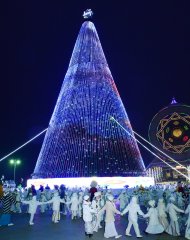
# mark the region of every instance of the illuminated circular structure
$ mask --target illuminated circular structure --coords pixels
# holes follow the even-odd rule
[[[168,106],[159,111],[153,118],[150,124],[149,129],[149,138],[151,143],[161,150],[166,153],[171,157],[177,160],[182,160],[182,161],[190,159],[190,106],[185,105],[176,103],[172,101],[172,103]]]

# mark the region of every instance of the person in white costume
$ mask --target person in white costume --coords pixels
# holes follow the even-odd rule
[[[33,222],[34,216],[36,212],[38,206],[41,205],[46,204],[46,202],[40,202],[36,200],[36,196],[34,196],[33,195],[32,200],[26,201],[22,201],[22,203],[30,205],[29,206],[28,213],[30,213],[30,217],[29,224],[32,225],[35,223]]]
[[[161,197],[158,201],[157,209],[158,211],[158,218],[160,222],[164,228],[165,231],[168,227],[169,225],[168,219],[167,221],[166,207],[164,201],[163,197],[162,199]]]
[[[183,209],[185,205],[185,201],[183,197],[181,192],[176,192],[177,201],[177,205],[178,207]]]
[[[119,199],[120,207],[120,211],[123,211],[126,206],[128,203],[128,197],[125,189],[123,189],[121,193],[117,199],[118,201]]]
[[[149,219],[148,225],[145,231],[146,232],[150,234],[159,234],[163,232],[164,232],[164,228],[159,221],[158,216],[158,211],[156,207],[155,209],[155,202],[154,200],[150,200],[148,203],[150,207],[148,211],[149,212],[142,217],[146,218],[150,218]]]
[[[170,202],[167,206],[166,210],[169,214],[170,219],[170,223],[167,229],[166,230],[167,233],[174,236],[180,236],[180,233],[179,226],[177,213],[179,212],[184,213],[184,210],[179,209],[178,207],[174,205],[175,199],[174,197],[170,197]]]
[[[95,214],[98,212],[91,207],[90,197],[87,195],[84,196],[83,205],[83,219],[85,223],[85,235],[91,237],[93,236],[93,214]]]
[[[125,213],[129,212],[128,217],[128,225],[126,230],[126,234],[127,236],[131,236],[130,232],[132,225],[133,225],[137,238],[141,238],[143,236],[141,236],[138,224],[138,214],[144,216],[144,214],[141,210],[139,204],[137,202],[137,197],[135,196],[133,196],[130,202],[124,210],[123,209],[122,215],[127,214]]]
[[[69,203],[71,203],[71,207],[70,207],[72,215],[71,216],[72,220],[77,218],[77,216],[79,208],[79,201],[78,196],[76,192],[74,192],[71,197],[71,199]]]
[[[60,218],[60,203],[64,203],[67,204],[64,199],[61,199],[59,195],[59,192],[57,191],[55,191],[52,199],[46,203],[52,203],[52,208],[53,212],[52,217],[52,222],[57,223],[59,222]]]
[[[116,239],[121,237],[123,235],[118,235],[118,234],[115,227],[115,222],[114,224],[115,219],[114,217],[115,213],[121,215],[121,213],[120,211],[116,209],[114,202],[114,197],[111,195],[107,195],[107,200],[105,205],[99,212],[100,215],[103,211],[106,211],[105,222],[105,228],[104,237],[106,238],[115,237]]]
[[[106,202],[105,193],[102,189],[101,192],[101,196],[100,203],[100,207],[103,208],[104,207]],[[101,219],[100,222],[104,221],[105,217],[104,215],[105,215],[103,211],[100,215],[101,215],[100,218]]]
[[[101,199],[101,192],[95,192],[94,194],[94,198],[92,202],[92,207],[95,211],[99,212],[101,208],[101,201],[100,203]],[[95,224],[94,231],[97,232],[98,232],[98,229],[103,227],[101,226],[100,221],[101,223],[101,215],[99,214],[95,220]]]
[[[40,202],[47,202],[47,200],[44,192],[41,192],[40,197]],[[40,206],[40,209],[41,213],[44,213],[47,207],[47,206],[48,205],[44,204]]]
[[[16,188],[14,192],[15,193],[16,201],[15,206],[14,204],[15,207],[13,211],[20,213],[22,212],[21,207],[21,195],[20,190],[19,192]]]
[[[185,238],[190,240],[190,204],[189,204],[185,211],[185,214],[188,214],[188,218],[186,224]]]
[[[71,212],[70,209],[69,204],[67,204],[65,206],[65,210],[64,215],[65,215],[69,214],[70,216]],[[68,203],[69,203],[71,199],[70,198],[68,192],[65,192],[65,201]]]
[[[83,193],[81,190],[79,193],[79,199],[78,197],[79,202],[78,207],[78,214],[79,218],[82,217],[82,212],[83,198]]]

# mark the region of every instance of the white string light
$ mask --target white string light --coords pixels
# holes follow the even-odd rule
[[[2,158],[1,157],[0,162],[2,161],[13,154],[14,153],[18,151],[20,149],[28,144],[41,135],[45,132],[46,132],[48,128],[45,129],[41,132],[25,143],[19,147],[14,150],[13,151]]]

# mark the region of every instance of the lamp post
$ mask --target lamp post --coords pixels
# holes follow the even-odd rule
[[[18,159],[11,159],[10,162],[11,166],[12,164],[14,168],[14,182],[15,182],[16,168],[17,165],[20,165],[21,161]]]

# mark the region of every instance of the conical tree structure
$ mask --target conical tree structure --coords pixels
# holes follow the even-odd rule
[[[129,120],[110,71],[96,30],[94,24],[89,21],[85,21],[82,25],[75,45],[67,72],[45,137],[36,165],[33,175],[34,178],[63,177],[116,176],[134,176],[141,175],[145,170],[143,161],[139,150],[135,140],[112,121],[110,121],[111,115],[124,126],[133,134]]]

